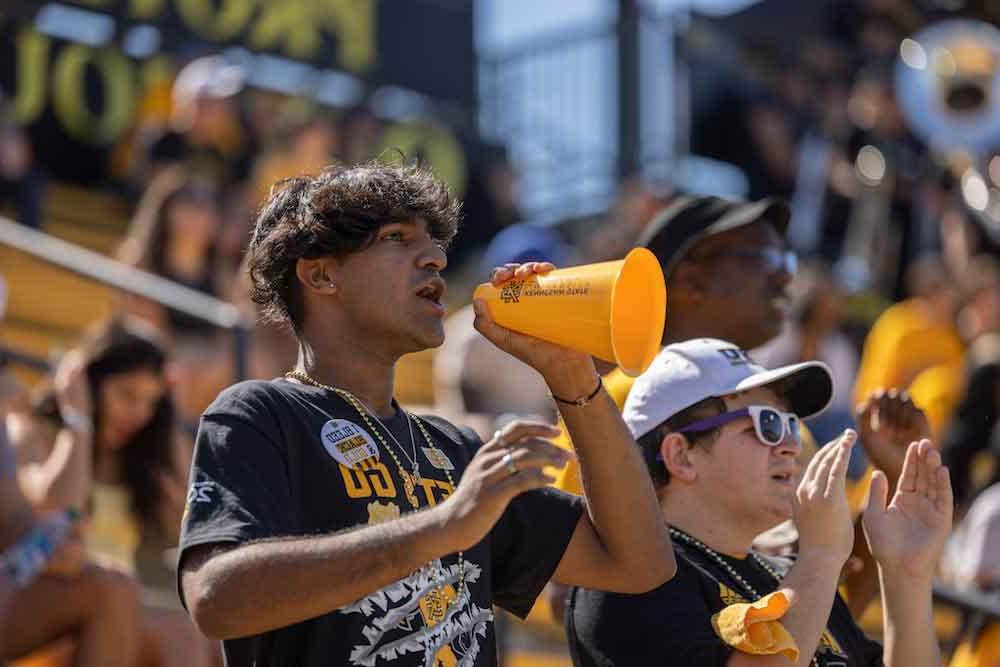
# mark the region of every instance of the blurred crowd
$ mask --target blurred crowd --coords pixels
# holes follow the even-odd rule
[[[872,414],[870,403],[888,395],[908,397],[926,416],[934,441],[950,468],[960,517],[939,572],[941,581],[965,589],[1000,595],[1000,206],[984,211],[971,205],[961,183],[976,172],[1000,199],[1000,154],[984,164],[959,151],[933,150],[913,133],[895,97],[891,72],[902,40],[931,19],[907,2],[869,0],[831,24],[830,32],[793,54],[772,54],[733,73],[731,62],[698,60],[709,48],[693,43],[695,65],[714,75],[695,85],[691,150],[739,166],[748,177],[748,200],[779,197],[792,203],[784,244],[799,255],[795,273],[787,263],[746,256],[729,288],[735,301],[762,276],[780,286],[779,321],[751,355],[767,367],[819,358],[831,367],[836,381],[833,404],[808,425],[820,444]],[[193,317],[123,293],[118,314],[63,354],[44,383],[26,388],[0,366],[0,533],[1,553],[42,517],[72,506],[85,512],[44,576],[16,591],[0,576],[0,657],[19,664],[76,664],[219,665],[219,651],[197,633],[176,599],[172,550],[189,490],[187,476],[197,418],[221,389],[237,380],[232,337]],[[240,69],[210,56],[189,63],[146,109],[126,141],[113,151],[118,182],[134,204],[134,215],[115,256],[120,261],[237,305],[248,319],[256,318],[241,264],[254,211],[276,181],[336,162],[357,163],[379,155],[383,122],[364,106],[335,115],[303,100],[247,89]],[[435,354],[432,371],[415,377],[434,404],[425,406],[487,434],[516,415],[556,416],[544,384],[534,371],[497,350],[473,330],[469,296],[492,266],[539,259],[565,265],[617,259],[648,236],[649,227],[685,193],[635,177],[622,182],[617,203],[605,216],[545,228],[527,223],[517,212],[517,172],[497,153],[474,167],[465,196],[465,223],[450,254],[447,341]],[[34,160],[28,134],[8,119],[0,122],[0,194],[23,223],[40,229],[48,177]],[[273,378],[292,367],[295,349],[290,335],[259,325],[250,332],[248,376]],[[849,473],[862,495],[872,452],[859,447]],[[988,625],[980,631],[1000,657],[1000,636]],[[679,325],[671,309],[674,277],[668,276],[668,328]]]

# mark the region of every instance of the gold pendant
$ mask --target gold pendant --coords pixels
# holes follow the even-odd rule
[[[418,499],[415,493],[415,485],[414,478],[411,474],[404,470],[399,470],[403,481],[404,493],[412,506],[416,509],[418,506]]]

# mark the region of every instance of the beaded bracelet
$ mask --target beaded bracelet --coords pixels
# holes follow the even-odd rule
[[[598,381],[596,386],[592,392],[587,396],[571,400],[565,399],[550,393],[550,396],[557,402],[578,407],[583,407],[590,403],[597,395],[603,387],[603,383],[602,378],[598,376]]]

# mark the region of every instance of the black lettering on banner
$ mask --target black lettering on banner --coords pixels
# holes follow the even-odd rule
[[[386,127],[375,155],[387,157],[394,151],[402,151],[405,155],[418,154],[424,156],[435,172],[459,195],[465,192],[466,186],[467,165],[464,152],[454,133],[444,125],[430,120],[417,122],[403,122]]]
[[[17,32],[15,58],[17,67],[13,87],[13,93],[5,92],[8,97],[12,97],[14,114],[19,123],[28,124],[36,120],[44,110],[46,101],[46,74],[49,68],[49,54],[51,42],[47,37],[28,28],[22,28]]]
[[[53,81],[53,104],[56,113],[69,133],[79,141],[98,144],[110,142],[122,134],[133,118],[134,100],[131,65],[123,55],[112,50],[97,50],[76,44],[66,46],[56,62],[52,73]],[[85,69],[89,65],[99,74],[104,91],[102,108],[98,114],[92,114],[84,100],[86,96],[84,91]]]
[[[175,0],[175,8],[183,23],[194,32],[206,39],[217,41],[223,41],[235,38],[243,29],[253,13],[256,4],[250,0],[223,0],[219,3],[200,0]]]

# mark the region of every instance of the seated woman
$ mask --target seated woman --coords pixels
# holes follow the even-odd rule
[[[222,196],[211,178],[197,171],[175,165],[157,176],[143,194],[132,220],[128,233],[117,253],[120,261],[210,296],[225,300],[231,297],[227,286],[232,284],[239,260],[222,249],[225,225]],[[169,341],[173,371],[178,379],[173,388],[174,404],[181,422],[193,438],[200,414],[233,377],[231,339],[207,322],[138,297],[122,295],[124,312],[152,323]]]
[[[71,507],[82,509],[86,517],[84,536],[91,555],[134,575],[143,586],[143,664],[198,666],[208,664],[209,648],[182,611],[174,589],[173,554],[185,500],[185,484],[189,454],[175,427],[174,411],[165,376],[166,356],[159,342],[138,323],[115,320],[103,327],[80,347],[68,353],[57,370],[53,388],[35,398],[31,411],[11,417],[11,438],[17,454],[20,484],[31,505],[43,511]]]

